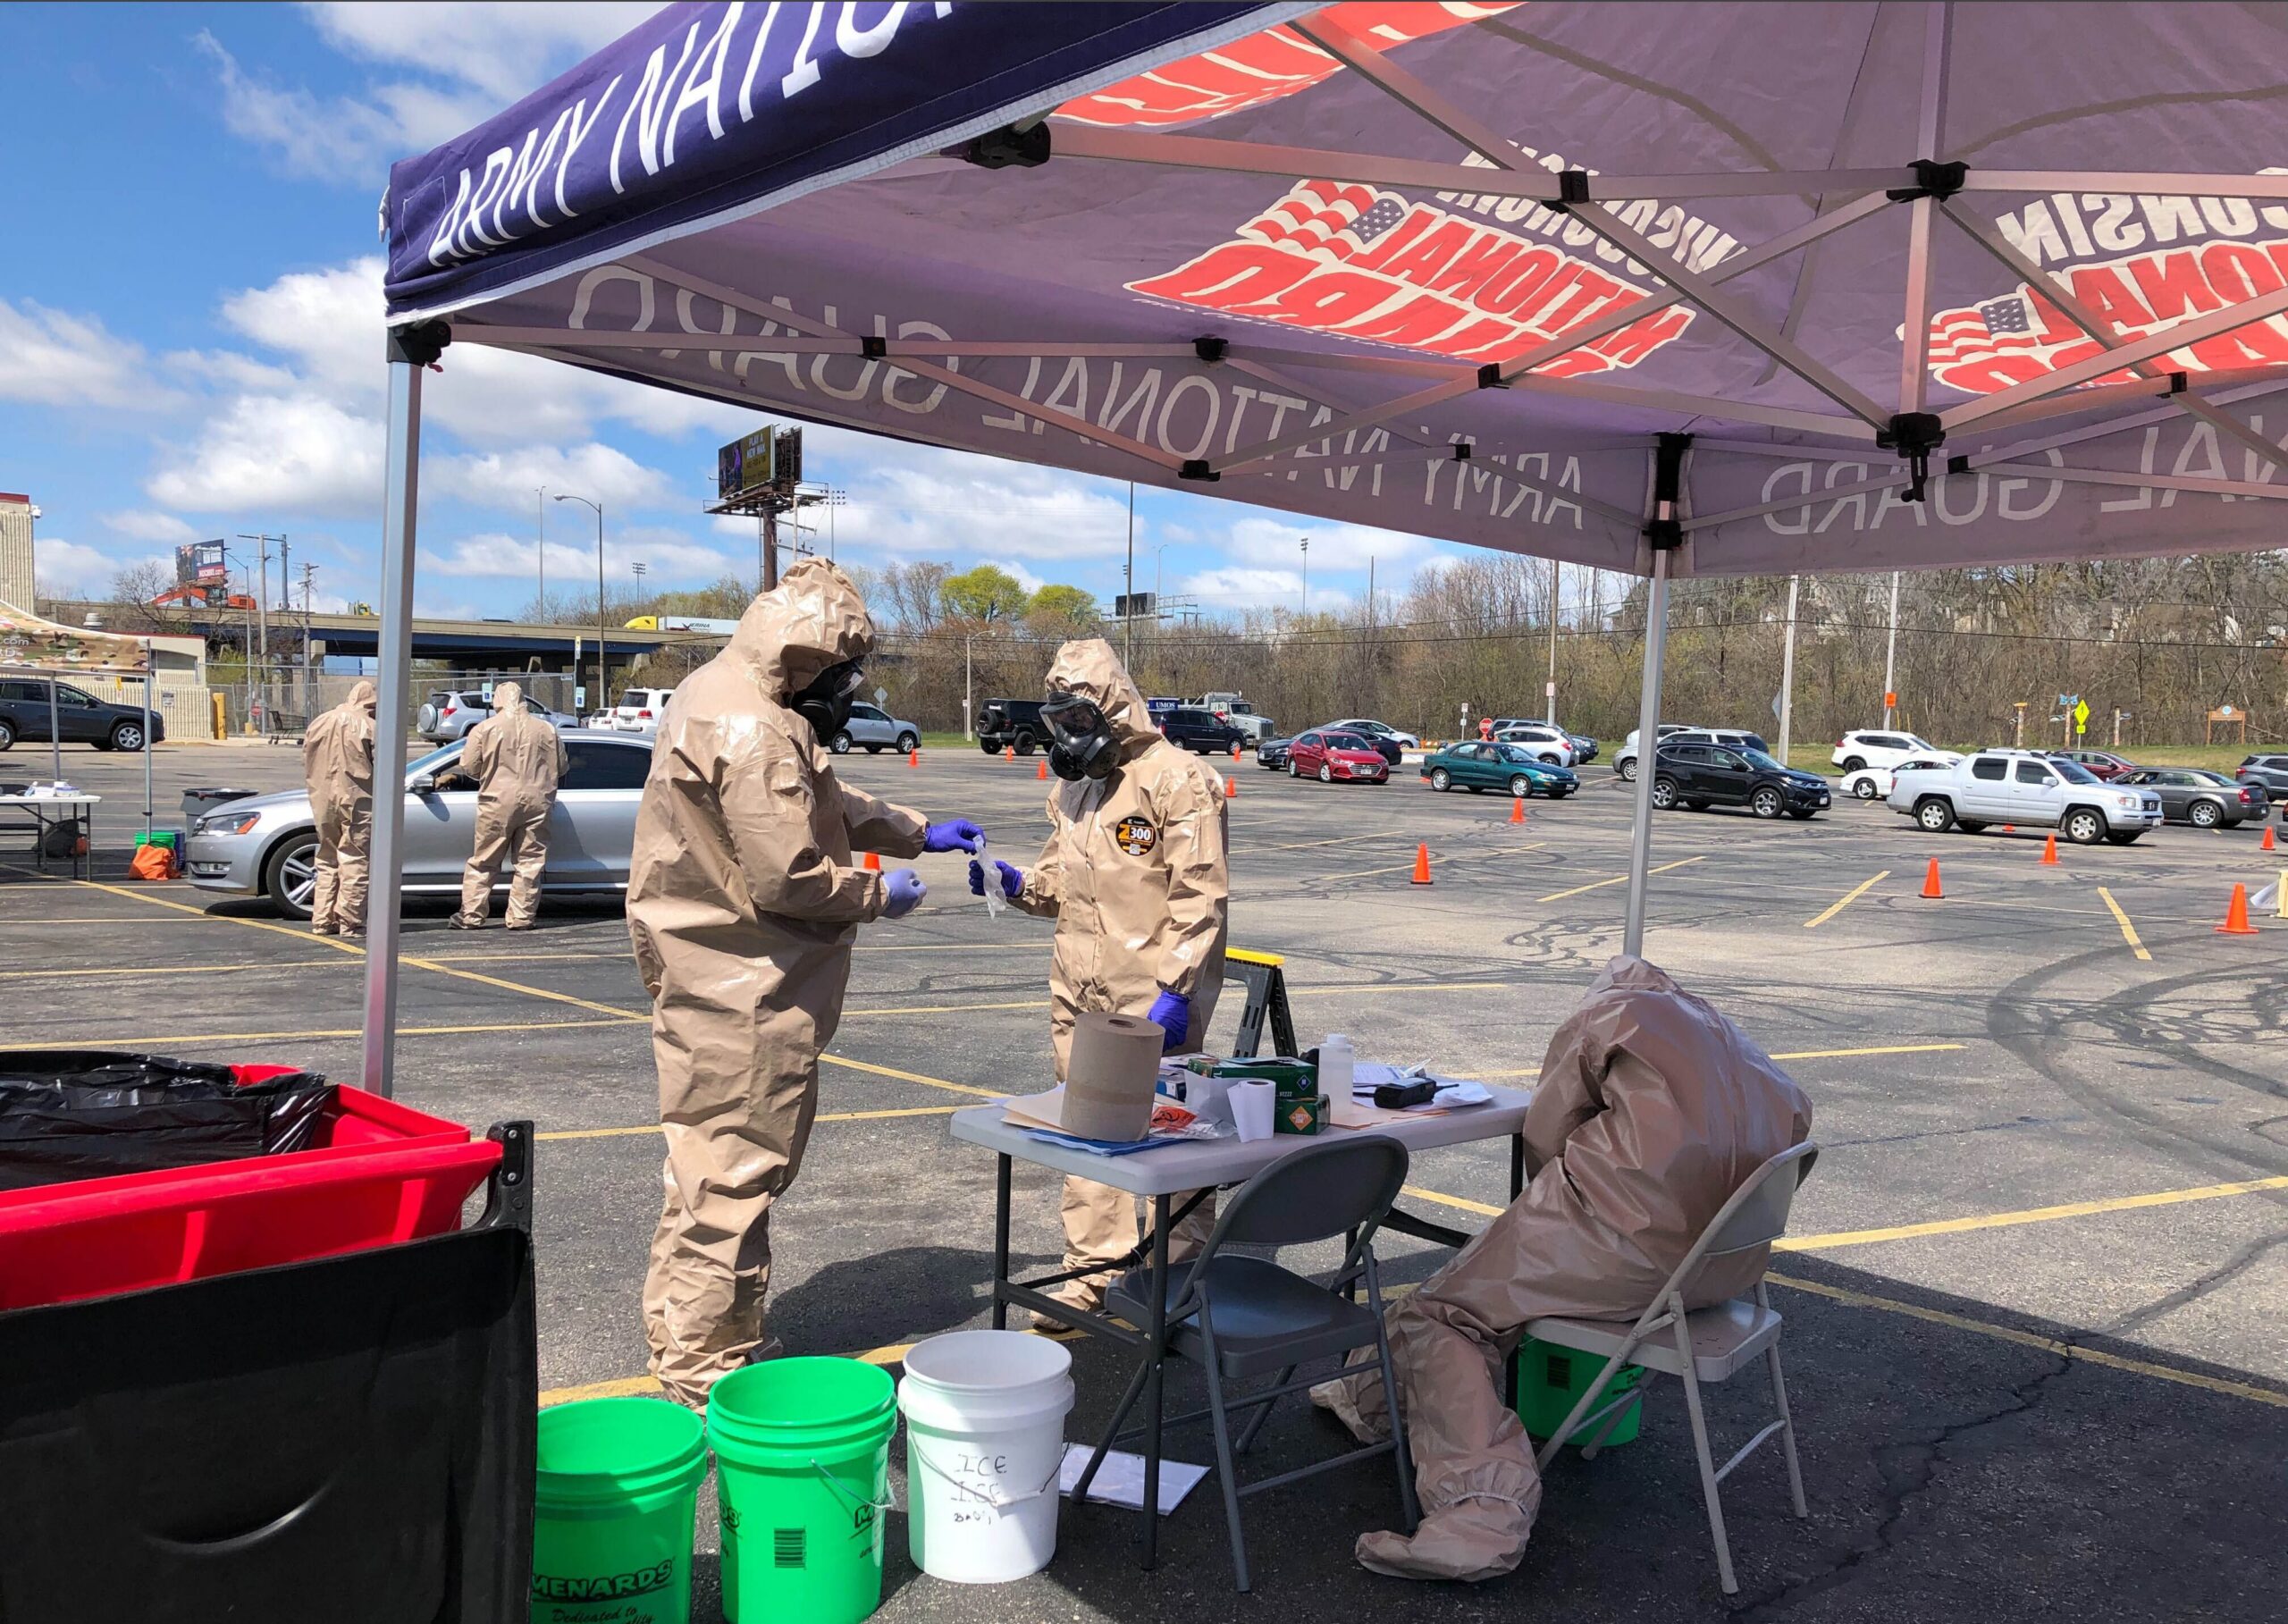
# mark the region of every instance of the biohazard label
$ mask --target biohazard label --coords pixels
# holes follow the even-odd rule
[[[1115,827],[1114,832],[1115,840],[1123,851],[1131,855],[1140,856],[1150,853],[1157,844],[1157,830],[1146,820],[1140,817],[1131,817],[1122,820]]]

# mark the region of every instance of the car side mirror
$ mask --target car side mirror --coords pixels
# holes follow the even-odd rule
[[[438,781],[434,775],[425,773],[415,776],[408,787],[410,793],[425,796],[437,792]]]

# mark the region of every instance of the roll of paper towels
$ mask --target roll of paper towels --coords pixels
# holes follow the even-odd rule
[[[1077,1137],[1126,1143],[1144,1137],[1150,1122],[1158,1067],[1165,1036],[1161,1025],[1139,1016],[1089,1011],[1077,1016],[1070,1050],[1062,1115],[1063,1130]]]

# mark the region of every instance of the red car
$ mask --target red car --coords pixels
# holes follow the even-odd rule
[[[2125,758],[2113,753],[2083,749],[2073,749],[2048,753],[2056,758],[2074,761],[2083,766],[2094,776],[2107,782],[2116,780],[2138,769]]]
[[[1367,739],[1357,735],[1335,731],[1310,731],[1295,737],[1288,749],[1288,767],[1291,777],[1313,776],[1322,782],[1349,781],[1384,784],[1389,781],[1389,763]]]

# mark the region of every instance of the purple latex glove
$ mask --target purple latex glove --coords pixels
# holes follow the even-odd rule
[[[1016,900],[1022,892],[1024,878],[1022,871],[1003,861],[994,860],[994,865],[998,873],[998,881],[1004,896],[1012,901]],[[973,859],[969,865],[969,886],[973,896],[985,896],[985,878],[981,862]]]
[[[1187,1034],[1190,1011],[1190,999],[1183,995],[1163,989],[1157,997],[1148,1014],[1148,1018],[1163,1028],[1166,1035],[1164,1043],[1164,1053],[1176,1049],[1183,1044]]]
[[[899,918],[913,911],[927,895],[927,888],[914,870],[899,869],[885,876],[887,899],[882,916],[890,919]]]
[[[985,840],[984,830],[972,820],[957,818],[930,825],[925,831],[923,850],[927,853],[937,854],[958,850],[974,854],[981,848]]]

